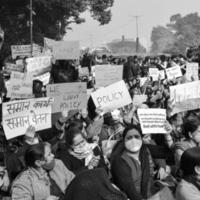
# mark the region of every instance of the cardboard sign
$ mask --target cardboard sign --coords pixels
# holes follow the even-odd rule
[[[33,90],[32,92],[33,84],[33,78],[31,74],[26,74],[18,72],[12,72],[11,75],[10,79],[10,83],[8,87],[7,97],[17,99],[25,99],[32,98],[33,96]]]
[[[156,68],[149,68],[149,76],[152,77],[153,81],[154,81],[158,80],[159,74],[159,70]]]
[[[164,109],[138,109],[138,115],[142,130],[142,133],[145,134],[161,134],[161,133],[165,134],[166,132],[165,128],[166,116],[166,110]]]
[[[26,59],[27,67],[26,65],[27,71],[28,72],[29,72],[33,74],[33,76],[36,76],[44,73],[45,72],[49,72],[51,69],[51,57],[49,56],[41,56],[39,57],[28,58]]]
[[[170,98],[172,102],[173,100],[173,110],[171,114],[172,115],[183,111],[192,110],[200,108],[200,81],[194,81],[196,82],[191,82],[170,87]]]
[[[133,105],[136,105],[137,106],[145,102],[146,102],[147,98],[147,95],[134,95],[133,100]]]
[[[118,82],[104,88],[102,88],[92,93],[91,95],[95,104],[97,108],[100,108],[106,111],[111,110],[125,106],[133,102],[132,101],[132,100],[126,86],[125,82],[123,80]]]
[[[33,99],[29,99],[25,100],[13,101],[5,103],[4,102],[2,107],[3,117],[3,121],[2,121],[5,134],[6,138],[9,139],[22,135],[24,135],[27,128],[31,125],[35,127],[36,131],[46,129],[51,127],[51,107],[53,100],[53,98],[37,98]]]
[[[186,77],[188,81],[191,81],[192,80],[192,76],[194,80],[197,81],[199,80],[199,64],[197,63],[187,63],[186,66]]]
[[[16,59],[17,56],[21,56],[23,57],[27,56],[30,57],[31,55],[31,45],[13,45],[11,46],[12,58],[15,59]],[[42,51],[42,47],[38,46],[40,45],[34,44],[33,45],[33,54],[32,52],[33,56],[35,56],[40,55]]]
[[[95,76],[96,86],[97,88],[107,86],[114,83],[119,81],[122,80],[123,66],[124,65],[96,65],[95,68]]]
[[[87,108],[87,94],[86,83],[82,82],[74,82],[76,83],[71,83],[55,84],[47,85],[47,96],[50,97],[54,97],[55,100],[53,106],[53,113],[58,112],[60,112],[64,110],[69,110],[82,109]]]
[[[178,78],[182,76],[182,74],[180,66],[176,65],[176,66],[165,69],[167,76],[168,80],[175,79],[173,78]]]
[[[34,77],[33,80],[38,80],[42,81],[42,82],[44,86],[48,84],[49,84],[50,78],[50,72],[46,72],[48,73],[45,73],[41,75]]]
[[[70,60],[79,59],[80,55],[80,52],[79,41],[58,41],[54,43],[53,44],[53,55],[56,60]]]

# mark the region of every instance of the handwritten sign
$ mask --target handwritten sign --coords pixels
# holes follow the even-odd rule
[[[149,76],[152,77],[153,81],[154,81],[158,80],[159,74],[159,70],[156,68],[149,68]]]
[[[147,95],[134,95],[133,100],[133,104],[136,105],[136,106],[141,104],[147,101]]]
[[[22,99],[31,98],[33,97],[33,93],[32,89],[33,85],[33,78],[31,74],[26,74],[18,72],[12,72],[11,75],[10,80],[10,84],[7,89],[8,89],[7,97],[11,98]]]
[[[173,100],[173,110],[171,114],[172,115],[183,111],[192,110],[200,108],[200,81],[194,81],[196,82],[191,82],[170,87],[170,98],[172,102]]]
[[[95,68],[95,76],[96,86],[97,88],[100,87],[108,86],[109,85],[119,81],[122,80],[123,65],[96,65]]]
[[[145,134],[161,134],[161,133],[165,134],[166,132],[165,128],[164,127],[166,119],[166,110],[164,109],[138,109],[138,115],[142,130],[142,133]]]
[[[34,76],[42,74],[45,72],[47,72],[51,70],[51,57],[49,56],[42,56],[38,57],[28,58],[26,60],[27,66],[26,66],[27,68],[27,72],[29,72],[33,74]]]
[[[182,74],[180,66],[176,65],[176,66],[168,68],[165,69],[167,76],[168,80],[175,79],[173,78],[178,78],[182,76]]]
[[[83,109],[87,107],[87,94],[86,83],[80,82],[75,82],[77,83],[73,83],[55,84],[47,85],[47,96],[50,97],[54,97],[55,100],[53,106],[53,113],[58,112],[60,112],[64,110],[68,110]]]
[[[24,68],[24,65],[20,65],[11,63],[5,63],[5,72],[9,73],[9,74],[13,71],[19,72],[23,72]]]
[[[80,53],[79,42],[77,41],[58,41],[54,43],[53,44],[53,55],[56,60],[68,60],[79,59],[80,55]]]
[[[27,128],[31,125],[35,127],[37,131],[49,128],[51,127],[51,107],[53,100],[53,98],[36,98],[34,99],[29,99],[25,100],[13,101],[5,103],[3,103],[3,109],[2,107],[3,113],[3,126],[6,138],[9,139],[22,135],[24,135]]]
[[[140,87],[142,87],[148,79],[148,77],[141,77],[143,78],[139,78],[140,82]]]
[[[12,58],[14,59],[18,56],[22,56],[22,57],[26,56],[30,57],[31,55],[31,45],[13,45],[11,46]],[[35,56],[40,55],[40,54],[42,51],[42,47],[38,46],[40,45],[34,44],[33,45],[33,56]]]
[[[34,77],[33,80],[38,80],[42,81],[44,86],[48,84],[49,84],[50,78],[50,72],[46,72],[48,73],[45,73],[41,75]]]
[[[100,88],[100,89],[92,93],[91,95],[96,106],[97,107],[102,109],[106,111],[109,110],[113,110],[127,105],[133,102],[132,101],[132,100],[126,86],[124,81],[123,80],[118,82],[104,88]]]
[[[194,80],[197,81],[199,80],[199,70],[198,72],[199,68],[199,64],[197,63],[187,63],[186,66],[186,77],[188,81],[191,81],[192,80],[192,76]]]

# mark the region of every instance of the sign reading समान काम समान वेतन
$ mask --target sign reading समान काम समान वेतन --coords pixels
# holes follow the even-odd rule
[[[27,129],[31,125],[35,127],[36,131],[42,130],[46,129],[51,128],[52,124],[51,119],[53,98],[43,97],[45,98],[38,98],[22,100],[14,101],[7,102],[2,104],[2,114],[3,112],[2,122],[6,138],[8,140],[18,136],[24,135]]]
[[[105,111],[108,111],[123,107],[127,105],[132,103],[132,99],[131,98],[128,90],[124,81],[123,80],[118,82],[117,82],[106,87],[102,88],[99,89],[94,92],[91,93],[92,98],[96,107],[101,109]]]
[[[46,89],[47,91],[47,96],[50,97],[54,97],[53,109],[52,113],[60,112],[63,110],[71,110],[82,109],[87,108],[87,87],[85,82],[74,82],[72,83],[67,83],[55,84],[51,84],[47,85]]]

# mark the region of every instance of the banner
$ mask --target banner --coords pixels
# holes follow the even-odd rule
[[[31,45],[13,45],[11,46],[12,58],[15,59],[16,59],[17,56],[21,56],[23,57],[27,56],[30,57],[31,55]],[[38,46],[40,45],[34,44],[33,45],[33,56],[37,56],[41,54],[42,51],[42,47]]]
[[[199,64],[197,63],[187,63],[186,66],[186,77],[188,81],[191,81],[192,80],[192,76],[194,80],[197,81],[199,80]]]
[[[171,115],[184,111],[197,109],[200,108],[200,81],[194,81],[196,82],[191,82],[170,87],[170,100],[173,101],[173,109],[171,113]]]
[[[147,95],[134,95],[133,100],[133,105],[136,105],[137,106],[147,101]]]
[[[166,116],[166,110],[164,109],[138,109],[137,113],[138,113],[139,120],[141,125],[142,133],[145,134],[161,134],[161,133],[165,134],[166,132],[165,128]]]
[[[178,78],[182,76],[182,74],[180,66],[176,65],[176,66],[164,69],[166,70],[166,72],[168,80],[175,79],[173,78]]]
[[[97,88],[107,86],[111,84],[115,83],[122,80],[123,66],[124,65],[96,65],[95,68],[95,78],[96,86]]]
[[[104,88],[100,88],[100,89],[92,93],[91,95],[95,104],[97,108],[100,108],[106,111],[111,110],[125,106],[133,102],[132,101],[132,100],[126,86],[124,81],[123,80],[118,82]]]
[[[82,109],[87,108],[87,94],[86,83],[84,82],[76,82],[72,83],[54,84],[47,85],[47,96],[50,97],[54,97],[53,112],[53,113],[60,112],[63,110],[69,110]]]
[[[55,41],[57,42],[53,43],[53,55],[56,60],[70,60],[79,59],[80,55],[80,52],[79,41]]]
[[[6,138],[9,139],[22,135],[24,135],[27,128],[31,125],[35,127],[36,131],[42,130],[44,129],[51,128],[51,105],[53,101],[53,98],[34,98],[36,99],[31,99],[15,101],[8,102],[3,104],[2,108],[3,118],[2,122]]]
[[[33,76],[37,76],[46,72],[50,72],[51,68],[51,57],[49,56],[39,56],[41,57],[37,57],[27,58],[26,61],[27,64],[26,69],[27,67],[27,72],[28,72],[32,73]]]
[[[7,95],[7,97],[12,98],[21,99],[25,99],[32,98],[33,96],[33,90],[32,92],[33,84],[33,79],[32,75],[27,73],[27,74],[22,73],[18,72],[12,72],[11,75],[10,79],[10,83],[7,89],[8,90]]]

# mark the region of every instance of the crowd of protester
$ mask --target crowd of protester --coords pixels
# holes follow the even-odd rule
[[[170,100],[169,87],[175,85],[188,82],[185,76],[187,62],[192,62],[194,58],[181,55],[172,56],[166,55],[142,58],[137,56],[123,57],[105,56],[100,57],[87,54],[80,59],[80,63],[69,61],[58,61],[52,67],[50,83],[59,83],[81,81],[86,81],[89,89],[95,90],[95,79],[92,67],[97,64],[108,64],[123,65],[123,77],[132,98],[138,94],[144,94],[148,97],[146,101],[137,106],[132,104],[106,113],[96,107],[90,95],[86,110],[65,110],[59,113],[59,118],[53,123],[52,128],[36,132],[33,126],[28,127],[24,135],[10,140],[6,140],[2,125],[0,132],[0,199],[6,197],[15,200],[109,200],[146,200],[167,186],[176,200],[200,200],[200,109],[186,111],[171,115],[173,104]],[[165,126],[167,134],[161,134],[143,135],[137,113],[138,108],[163,108],[167,110],[167,120]],[[171,80],[166,79],[154,81],[149,76],[149,68],[156,68],[160,70],[175,66],[181,65],[182,77]],[[34,80],[33,91],[35,98],[45,96],[45,87],[40,80]],[[0,83],[1,96],[3,102],[11,100],[6,97],[5,79],[10,79],[1,72]],[[87,67],[89,72],[88,76],[80,77],[78,64],[83,68]],[[148,78],[142,86],[140,81],[143,76]]]

